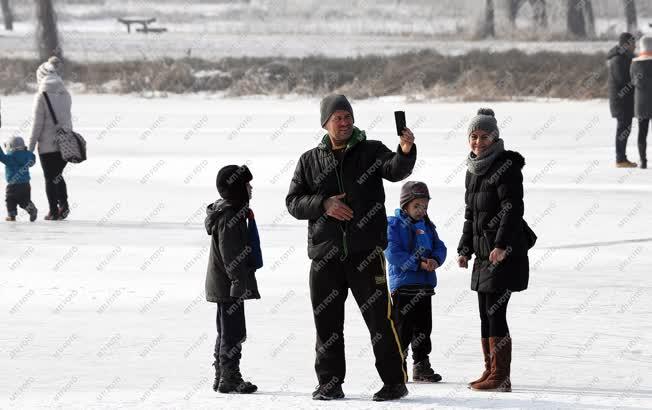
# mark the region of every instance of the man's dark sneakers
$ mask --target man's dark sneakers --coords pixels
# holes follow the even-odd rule
[[[219,384],[217,390],[221,393],[251,394],[257,391],[257,386],[249,382],[243,380],[240,372],[226,372],[222,372]]]
[[[394,384],[390,385],[386,383],[378,392],[373,395],[373,401],[385,401],[396,400],[406,396],[409,393],[405,385],[406,384]]]
[[[442,377],[433,370],[429,361],[429,359],[425,359],[413,365],[413,381],[421,383],[435,383],[441,381]]]
[[[336,384],[318,385],[312,395],[313,400],[323,400],[325,401],[341,399],[345,397],[344,393],[342,389],[341,384]]]

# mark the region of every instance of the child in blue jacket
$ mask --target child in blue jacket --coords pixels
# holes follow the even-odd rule
[[[5,176],[7,184],[6,191],[6,203],[8,214],[5,220],[12,222],[16,220],[18,206],[26,210],[30,216],[30,221],[35,221],[37,217],[37,209],[31,200],[30,174],[29,169],[35,162],[35,155],[31,152],[27,150],[23,138],[16,136],[12,136],[6,144],[5,142],[6,155],[0,147],[0,162],[5,163]]]
[[[389,263],[389,282],[393,305],[393,312],[404,356],[407,357],[408,346],[412,345],[413,369],[413,382],[438,382],[443,378],[433,370],[429,361],[429,355],[432,349],[430,337],[432,329],[432,309],[431,300],[437,281],[435,270],[442,265],[446,258],[447,248],[439,238],[435,226],[428,217],[427,210],[430,198],[427,186],[422,182],[409,181],[401,188],[400,204],[401,208],[396,210],[395,216],[388,218],[388,246],[385,252],[386,258]]]

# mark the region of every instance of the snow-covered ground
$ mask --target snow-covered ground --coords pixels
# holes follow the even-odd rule
[[[531,254],[531,289],[513,296],[508,313],[514,342],[511,395],[467,391],[466,382],[478,376],[482,366],[475,294],[469,290],[469,272],[455,267],[452,256],[461,231],[466,124],[481,103],[405,103],[401,97],[353,102],[358,127],[395,148],[393,110],[403,108],[416,135],[420,154],[412,179],[427,181],[433,196],[430,214],[452,255],[439,272],[439,287],[433,302],[434,325],[432,362],[445,379],[438,385],[410,384],[407,399],[387,406],[369,401],[378,384],[368,332],[351,297],[347,302],[346,340],[348,372],[344,388],[347,399],[334,403],[314,403],[309,397],[314,385],[314,333],[309,297],[305,223],[294,220],[285,210],[284,197],[299,154],[315,145],[319,136],[318,99],[227,99],[199,96],[147,100],[135,97],[82,95],[74,99],[75,126],[89,141],[89,161],[66,168],[72,211],[69,221],[29,223],[23,213],[16,224],[0,223],[0,408],[423,408],[557,408],[592,409],[652,407],[652,313],[650,275],[652,236],[652,172],[614,168],[613,128],[606,101],[507,103],[492,104],[502,125],[501,133],[507,145],[525,155],[526,218],[541,239]],[[247,302],[248,339],[244,346],[243,371],[261,390],[252,396],[222,396],[211,391],[215,306],[204,301],[203,289],[209,239],[202,226],[204,206],[216,198],[214,178],[219,166],[248,163],[254,173],[252,206],[260,224],[266,266],[258,272],[262,300]],[[3,97],[1,139],[16,132],[26,136],[32,96]],[[32,195],[42,215],[47,211],[40,165],[33,168]],[[397,205],[400,183],[386,183],[388,210]],[[636,160],[635,141],[630,141],[630,158]]]

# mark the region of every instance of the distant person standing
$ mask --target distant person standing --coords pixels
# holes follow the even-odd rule
[[[641,51],[638,57],[632,59],[631,72],[631,80],[635,90],[634,109],[635,116],[638,120],[638,147],[641,164],[640,168],[647,169],[646,144],[650,117],[652,119],[652,36],[645,36],[640,39],[640,47]]]
[[[634,57],[635,43],[635,39],[632,34],[625,32],[620,35],[619,44],[611,49],[607,55],[608,77],[608,86],[610,109],[612,117],[617,119],[616,142],[616,166],[620,168],[635,168],[637,164],[628,160],[626,154],[627,141],[630,135],[634,113],[634,90],[630,76],[630,66]]]

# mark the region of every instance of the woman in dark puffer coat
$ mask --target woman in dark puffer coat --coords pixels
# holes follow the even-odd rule
[[[531,244],[527,233],[529,229],[523,220],[524,205],[523,200],[523,177],[521,171],[525,163],[524,158],[517,152],[505,150],[503,141],[500,137],[496,119],[492,109],[480,109],[477,116],[472,119],[468,132],[471,151],[467,160],[468,169],[466,174],[465,219],[462,236],[458,248],[458,266],[467,268],[470,257],[475,254],[472,272],[471,288],[478,293],[482,343],[485,365],[485,371],[479,379],[469,384],[475,390],[511,391],[510,371],[512,343],[506,319],[506,312],[511,292],[521,291],[527,288],[529,272],[528,250]]]

